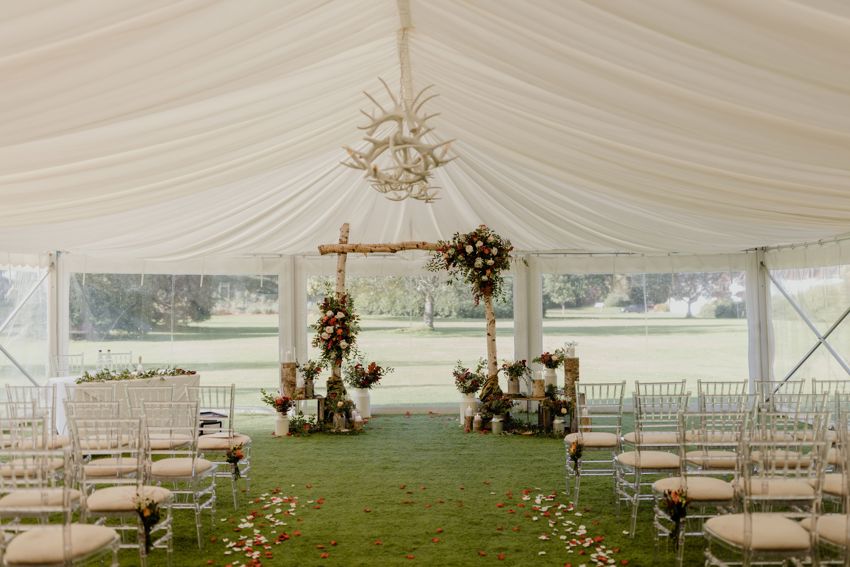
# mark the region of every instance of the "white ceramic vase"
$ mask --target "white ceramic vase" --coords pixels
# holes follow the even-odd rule
[[[286,415],[278,413],[276,417],[275,428],[275,436],[287,436],[289,432],[289,417]]]
[[[463,427],[465,423],[466,412],[467,408],[471,409],[473,415],[475,414],[477,407],[476,395],[474,394],[461,394],[460,407],[459,405],[460,414],[459,418],[460,424]]]
[[[363,419],[367,419],[371,418],[370,403],[370,390],[366,388],[351,388],[351,397],[356,407],[358,412]]]

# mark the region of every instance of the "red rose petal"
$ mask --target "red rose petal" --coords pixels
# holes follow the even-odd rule
[[[330,543],[331,546],[335,546],[337,545],[337,541],[335,540],[331,540]]]
[[[484,557],[488,555],[487,554],[485,551],[479,549],[478,554],[480,557]]]
[[[437,528],[436,531],[436,533],[443,533],[443,528]]]
[[[497,557],[500,561],[505,560],[506,556],[505,553],[499,553],[497,556]]]
[[[411,560],[415,559],[415,556],[412,554],[408,554],[404,557],[406,557],[406,559]]]
[[[321,559],[325,559],[329,557],[329,553],[325,552],[326,553],[322,553],[320,556]]]
[[[370,507],[369,509],[368,507],[363,509],[364,512],[369,513],[372,511]]]
[[[379,546],[383,544],[381,540],[380,539],[376,539],[374,542],[374,545],[378,545]]]

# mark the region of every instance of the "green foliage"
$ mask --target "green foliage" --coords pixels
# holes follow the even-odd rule
[[[166,330],[209,319],[213,313],[227,314],[239,311],[263,312],[276,309],[277,282],[276,277],[224,276],[155,275],[123,274],[73,274],[70,297],[70,318],[72,335],[90,340],[102,340],[108,337],[140,337],[151,331]]]
[[[544,308],[557,307],[564,309],[568,307],[580,307],[594,304],[607,297],[613,286],[613,276],[609,274],[574,275],[570,274],[543,274],[543,296]]]
[[[734,302],[729,299],[723,299],[714,304],[715,309],[713,314],[717,318],[726,318],[731,319],[742,318],[740,319],[746,318],[746,304],[743,302]]]

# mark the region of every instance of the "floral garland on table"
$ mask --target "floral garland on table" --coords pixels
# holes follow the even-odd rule
[[[198,373],[194,370],[188,370],[180,368],[170,367],[166,367],[140,372],[132,371],[127,369],[119,371],[115,371],[107,369],[100,370],[92,374],[87,371],[79,378],[74,381],[78,384],[96,382],[117,381],[161,377],[189,375],[194,375]]]
[[[453,371],[455,384],[460,393],[465,394],[475,394],[482,386],[487,378],[484,374],[484,370],[486,363],[483,359],[479,359],[475,372],[464,366],[459,359]]]
[[[261,398],[263,402],[271,406],[279,413],[285,415],[293,407],[294,403],[292,399],[286,396],[277,395],[267,392],[263,389],[261,389]]]
[[[135,499],[135,508],[142,524],[145,536],[145,549],[147,555],[152,545],[151,534],[152,529],[160,520],[160,511],[157,503],[153,499],[136,494]]]
[[[344,373],[345,375],[345,382],[353,388],[366,389],[370,389],[380,381],[385,376],[395,370],[390,367],[382,367],[375,362],[371,362],[365,367],[361,361],[357,361],[346,365]]]
[[[320,348],[322,362],[333,364],[338,360],[342,360],[346,358],[353,352],[359,327],[359,319],[354,310],[348,295],[344,294],[338,299],[334,296],[329,294],[324,299],[319,308],[320,312],[319,318],[313,327],[316,332],[312,342],[312,346]]]
[[[243,449],[243,444],[239,443],[229,448],[226,453],[226,462],[232,465],[232,477],[235,481],[241,478],[241,473],[238,463],[245,457]]]
[[[485,225],[481,225],[473,231],[465,234],[457,233],[448,241],[439,241],[437,250],[432,253],[427,266],[430,271],[448,270],[451,281],[462,280],[471,285],[476,306],[482,297],[489,296],[502,297],[504,277],[501,272],[510,268],[510,254],[513,249],[511,242],[500,236]]]

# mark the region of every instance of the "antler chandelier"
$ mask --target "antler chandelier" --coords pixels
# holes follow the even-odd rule
[[[342,163],[349,167],[364,170],[374,189],[391,200],[398,201],[408,198],[431,202],[438,198],[437,188],[430,185],[432,171],[455,158],[447,156],[452,141],[430,144],[423,138],[434,129],[425,123],[439,114],[425,114],[422,110],[425,103],[439,95],[435,94],[422,98],[432,85],[419,92],[408,105],[394,95],[384,80],[379,78],[392,100],[393,107],[387,110],[368,93],[363,92],[377,107],[373,113],[360,110],[369,120],[368,124],[359,128],[366,131],[365,141],[369,146],[362,152],[345,146],[350,160]]]
[[[367,147],[361,151],[345,146],[349,159],[342,164],[352,168],[363,170],[373,189],[383,194],[390,200],[399,201],[410,198],[430,203],[438,198],[438,188],[430,185],[432,171],[456,158],[447,156],[452,140],[430,144],[424,138],[434,131],[426,123],[440,113],[426,114],[423,110],[424,105],[438,94],[425,95],[432,85],[421,90],[416,96],[412,96],[413,86],[408,45],[408,31],[412,28],[409,0],[398,0],[401,24],[398,36],[398,48],[401,71],[401,93],[397,98],[384,80],[379,78],[392,102],[392,107],[387,109],[368,93],[364,91],[365,95],[377,108],[370,112],[360,110],[368,118],[369,123],[358,128],[367,132],[364,137]]]

